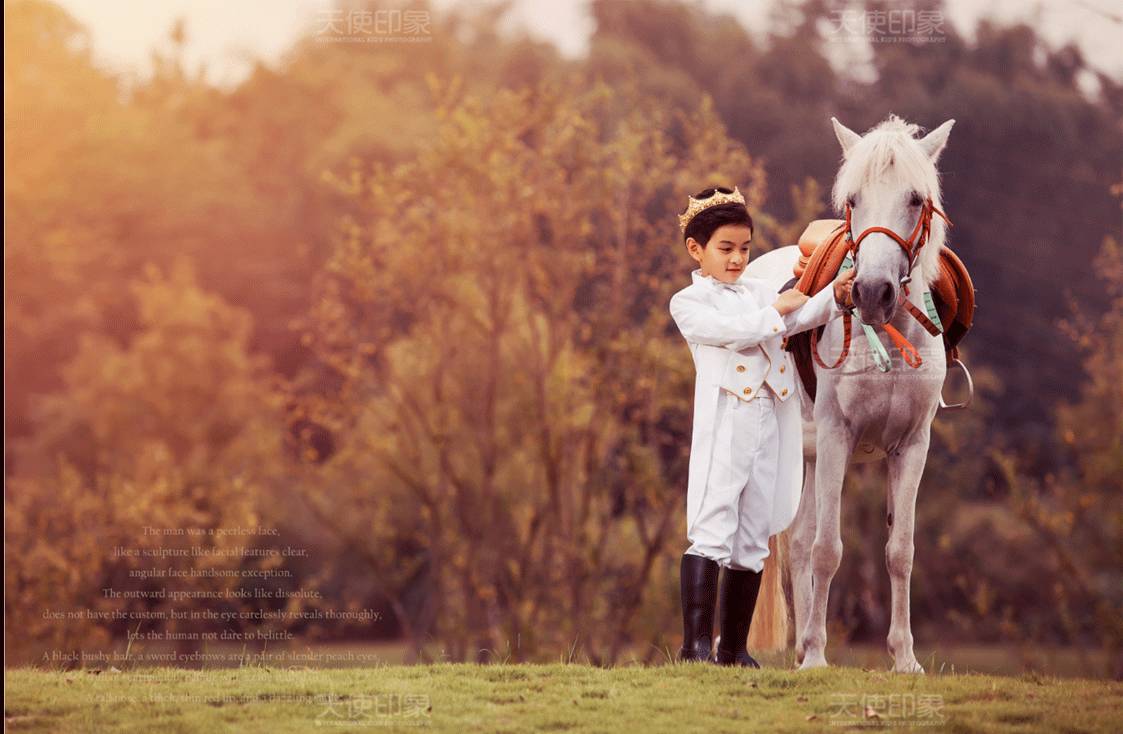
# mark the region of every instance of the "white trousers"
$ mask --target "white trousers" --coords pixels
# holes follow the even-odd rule
[[[688,530],[690,546],[686,552],[711,559],[728,568],[760,572],[768,555],[768,525],[772,512],[778,471],[779,449],[779,425],[775,410],[775,399],[770,389],[763,385],[756,397],[747,402],[722,389],[717,404],[715,436],[709,477],[696,520]]]

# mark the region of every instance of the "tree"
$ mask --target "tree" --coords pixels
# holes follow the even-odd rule
[[[64,389],[37,402],[35,434],[19,449],[26,460],[24,469],[8,483],[5,496],[8,559],[5,610],[11,623],[30,639],[89,649],[138,624],[89,616],[86,610],[127,612],[198,608],[241,608],[236,597],[194,602],[109,598],[102,589],[200,589],[224,592],[247,583],[239,578],[179,577],[140,579],[129,572],[138,569],[275,568],[279,559],[215,555],[162,558],[122,556],[114,548],[228,549],[248,544],[246,535],[167,535],[148,533],[145,528],[180,530],[249,527],[268,520],[266,497],[276,485],[275,472],[283,463],[279,401],[268,378],[266,361],[247,352],[251,317],[198,288],[190,267],[184,262],[166,278],[156,267],[131,288],[141,319],[141,332],[125,347],[97,335],[84,335],[77,356],[62,370]],[[63,622],[43,619],[43,607],[88,615]],[[199,623],[171,620],[144,628],[199,630]]]
[[[709,183],[736,183],[755,201],[764,187],[760,169],[724,132],[708,102],[688,117],[669,113],[626,90],[543,86],[519,92],[502,90],[486,101],[437,85],[439,133],[413,163],[344,176],[361,208],[316,286],[321,295],[305,326],[308,343],[338,373],[340,390],[308,410],[344,444],[321,468],[324,479],[309,500],[370,563],[370,572],[398,591],[394,607],[417,652],[432,634],[454,659],[510,654],[518,660],[562,648],[596,661],[614,660],[640,637],[657,642],[672,610],[659,600],[660,618],[638,613],[649,598],[672,593],[673,570],[664,551],[678,532],[685,485],[692,369],[688,353],[672,330],[665,303],[684,282],[691,265],[676,239],[675,217],[687,194]],[[426,591],[409,609],[402,597],[422,584]],[[402,564],[401,550],[419,548],[418,563]]]

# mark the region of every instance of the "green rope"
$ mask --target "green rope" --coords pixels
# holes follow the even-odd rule
[[[931,292],[927,290],[923,292],[923,299],[926,311],[929,318],[941,334],[943,332],[942,324],[935,306]]]
[[[859,319],[858,321],[866,337],[876,362],[878,369],[883,372],[889,372],[891,369],[891,361],[888,352],[877,335],[873,327],[863,322]],[[849,252],[845,257],[839,271],[841,273],[853,267],[853,261]]]

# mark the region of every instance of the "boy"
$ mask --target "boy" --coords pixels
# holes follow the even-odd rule
[[[670,312],[693,355],[696,371],[692,441],[689,464],[687,535],[691,544],[681,559],[680,578],[685,638],[678,657],[684,660],[705,660],[721,664],[761,667],[747,652],[746,643],[771,535],[784,531],[794,517],[803,483],[802,427],[794,366],[781,345],[782,337],[824,324],[841,314],[855,273],[851,268],[812,298],[792,288],[776,296],[775,286],[760,278],[743,277],[754,226],[740,191],[717,187],[690,197],[688,208],[678,219],[688,251],[700,267],[692,272],[692,284],[671,297]],[[712,631],[719,565],[726,567],[721,588],[720,639],[711,661]]]

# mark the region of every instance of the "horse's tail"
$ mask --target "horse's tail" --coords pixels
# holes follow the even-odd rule
[[[761,586],[751,624],[749,643],[750,649],[773,651],[783,651],[788,647],[789,627],[789,615],[785,592],[783,574],[788,565],[788,532],[769,537],[769,555],[765,560]]]

